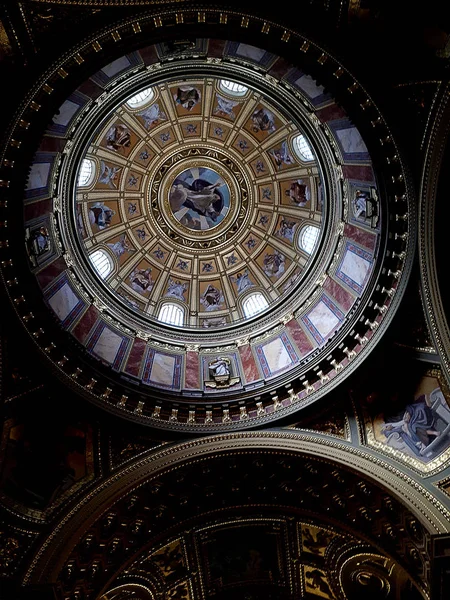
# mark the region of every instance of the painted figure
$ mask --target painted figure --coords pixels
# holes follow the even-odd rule
[[[121,149],[130,147],[131,141],[131,137],[130,132],[127,126],[123,124],[118,124],[112,126],[108,131],[106,135],[107,148],[111,150],[118,151]]]
[[[113,166],[109,166],[103,161],[101,161],[101,165],[99,179],[99,183],[105,184],[114,189],[116,188],[115,182],[117,179],[118,174],[121,169],[118,167]]]
[[[130,253],[135,252],[135,249],[132,247],[127,239],[124,233],[117,242],[113,243],[108,243],[107,245],[112,251],[115,254],[119,257],[126,253],[126,252]]]
[[[178,299],[182,301],[186,300],[184,296],[185,292],[186,292],[188,287],[186,282],[182,282],[178,280],[174,280],[170,278],[169,281],[168,289],[165,295],[167,297],[173,297]]]
[[[210,284],[207,288],[203,294],[200,299],[200,303],[204,306],[206,311],[212,311],[221,309],[221,304],[225,301],[221,290],[216,288]]]
[[[232,276],[230,278],[232,282],[236,284],[238,294],[243,293],[247,288],[255,286],[249,278],[248,270],[245,271],[236,275],[236,277]]]
[[[285,257],[280,252],[276,251],[272,254],[266,253],[263,260],[263,269],[265,274],[269,277],[280,277],[284,273],[285,267]]]
[[[217,94],[217,105],[214,109],[214,114],[222,114],[229,117],[234,120],[236,116],[233,110],[239,103],[225,98]]]
[[[301,207],[305,206],[310,199],[310,192],[309,188],[301,178],[291,183],[290,188],[286,189],[285,194],[290,197],[291,201],[298,206]]]
[[[181,86],[177,88],[177,93],[173,96],[176,103],[179,104],[184,108],[188,110],[192,110],[196,104],[200,101],[201,95],[199,89],[191,86]]]
[[[209,363],[208,362],[208,367],[215,377],[225,377],[230,375],[230,359],[225,357],[220,357],[215,360]]]
[[[283,218],[280,223],[279,229],[274,233],[279,237],[284,238],[291,242],[293,242],[294,235],[297,223],[294,221],[289,221]]]
[[[116,214],[114,210],[109,207],[102,202],[96,202],[89,208],[89,212],[88,214],[91,225],[96,224],[100,231],[104,229],[110,225],[113,217]]]
[[[131,287],[136,291],[141,293],[150,292],[153,287],[154,283],[151,276],[152,268],[148,268],[146,269],[136,269],[131,273],[130,278]]]
[[[251,118],[252,124],[252,130],[256,133],[264,131],[271,133],[276,130],[275,122],[275,118],[272,112],[265,108],[261,108],[254,111]]]
[[[144,121],[144,125],[146,129],[150,129],[151,126],[155,124],[159,121],[167,120],[167,116],[161,109],[158,103],[155,103],[143,111],[138,113],[138,116],[142,117]]]
[[[196,179],[190,184],[183,182],[174,184],[171,189],[169,200],[174,214],[183,206],[190,208],[195,211],[198,215],[207,216],[214,224],[222,211],[223,204],[223,199],[221,193],[218,189],[224,184],[221,179],[212,184],[205,180],[201,179]]]
[[[270,150],[269,153],[272,156],[277,167],[277,170],[281,168],[283,164],[290,165],[294,163],[294,159],[292,157],[289,153],[288,147],[286,141],[283,141],[280,147]]]

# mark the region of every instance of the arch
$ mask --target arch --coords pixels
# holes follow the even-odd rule
[[[92,182],[95,176],[95,165],[94,161],[90,159],[84,158],[82,161],[78,176],[78,187],[85,187],[89,186]]]
[[[101,249],[96,249],[93,253],[89,255],[89,258],[96,271],[102,279],[106,279],[113,269],[113,262],[110,256],[105,250]]]
[[[300,159],[307,162],[314,160],[314,155],[312,151],[311,147],[306,138],[303,134],[300,134],[293,139],[293,147],[295,152]]]
[[[310,224],[301,228],[298,238],[298,244],[301,250],[302,250],[308,254],[311,254],[317,242],[319,235],[320,229],[315,225]]]
[[[243,96],[248,92],[248,87],[238,83],[229,80],[221,79],[219,85],[220,89],[225,92],[231,95],[238,96]]]
[[[152,100],[155,94],[153,89],[149,87],[149,88],[144,89],[130,97],[126,102],[127,105],[133,109],[141,107],[146,104]]]
[[[176,303],[170,302],[164,302],[160,307],[158,315],[158,320],[164,323],[177,326],[182,326],[184,322],[184,310],[181,306]]]
[[[269,305],[265,296],[260,292],[255,292],[248,295],[244,300],[242,304],[243,311],[246,318],[249,318],[261,312],[266,309]]]

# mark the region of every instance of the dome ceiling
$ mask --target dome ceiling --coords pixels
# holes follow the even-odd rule
[[[91,256],[106,256],[111,266],[104,283],[126,304],[146,317],[157,319],[163,305],[169,300],[182,310],[180,325],[191,329],[220,327],[246,319],[245,304],[253,297],[262,302],[262,309],[278,304],[300,281],[320,231],[324,193],[319,176],[319,167],[299,127],[260,93],[244,87],[237,95],[216,78],[202,77],[157,84],[145,90],[148,95],[139,102],[142,92],[119,106],[106,117],[84,155],[93,171],[85,185],[77,185],[76,200],[78,224],[85,251]],[[297,149],[301,140],[306,156]]]
[[[23,214],[28,265],[51,317],[44,328],[25,314],[24,322],[58,374],[91,401],[133,420],[164,427],[194,430],[232,429],[264,423],[311,403],[353,370],[382,334],[402,276],[408,237],[404,175],[378,180],[370,153],[357,126],[316,78],[273,52],[245,43],[199,38],[177,47],[162,41],[116,58],[70,89],[63,67],[53,85],[67,86],[33,158],[25,188]],[[319,54],[323,76],[339,87],[341,80],[351,95],[358,89],[343,69]],[[366,97],[363,115],[376,127],[384,127],[382,118]],[[387,206],[395,194],[396,219],[390,222]],[[382,142],[392,154],[390,135]]]

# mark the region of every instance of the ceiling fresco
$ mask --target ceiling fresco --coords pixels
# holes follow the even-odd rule
[[[158,318],[160,307],[169,299],[183,309],[183,326],[194,328],[214,328],[245,319],[243,303],[249,295],[259,291],[266,300],[267,310],[300,283],[302,273],[315,250],[300,244],[301,233],[309,226],[319,233],[322,221],[323,193],[317,161],[302,159],[295,150],[295,139],[304,134],[260,93],[248,89],[238,96],[221,87],[221,79],[206,77],[159,84],[147,89],[153,91],[136,109],[125,102],[110,114],[89,146],[84,158],[90,161],[94,171],[92,181],[76,188],[76,207],[80,234],[87,254],[100,249],[107,254],[113,266],[105,282],[121,300],[147,317]]]

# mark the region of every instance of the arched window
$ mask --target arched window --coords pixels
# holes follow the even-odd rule
[[[244,96],[248,90],[246,86],[227,80],[221,79],[219,86],[223,91],[232,95],[239,96]]]
[[[259,292],[255,292],[246,298],[243,303],[243,309],[245,317],[249,318],[259,313],[264,310],[269,306],[267,301],[263,294]]]
[[[89,258],[94,267],[102,279],[106,279],[106,278],[111,272],[113,268],[113,264],[111,259],[107,253],[103,249],[99,249],[90,254]]]
[[[142,106],[148,102],[150,102],[154,96],[154,92],[152,88],[148,88],[141,91],[129,98],[125,103],[132,108],[137,108]]]
[[[78,186],[85,186],[89,185],[92,181],[94,177],[95,173],[95,166],[93,161],[89,159],[83,159],[81,165],[79,172],[78,181]]]
[[[311,254],[314,248],[318,238],[319,234],[319,227],[312,225],[308,225],[301,229],[299,236],[299,247],[307,253]]]
[[[158,320],[164,323],[172,325],[179,326],[183,325],[184,317],[184,312],[183,308],[174,303],[164,303],[161,307],[158,316]]]
[[[306,139],[304,135],[300,134],[294,138],[293,143],[294,150],[301,160],[306,161],[310,161],[314,160],[314,155],[309,144]]]

